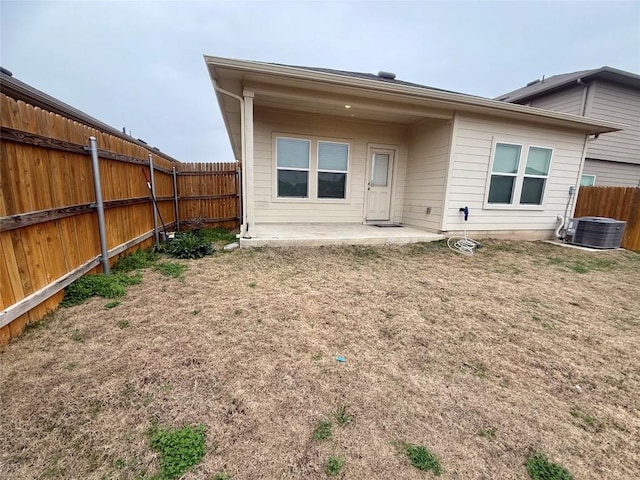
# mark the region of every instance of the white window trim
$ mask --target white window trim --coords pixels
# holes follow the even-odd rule
[[[276,198],[280,199],[303,200],[310,198],[311,180],[311,170],[312,148],[312,143],[310,140],[303,138],[297,138],[289,136],[277,136],[274,141],[275,176],[275,192]],[[309,144],[309,149],[308,168],[284,167],[279,167],[277,163],[277,139],[294,140],[306,140]],[[307,180],[307,193],[306,197],[278,197],[278,170],[295,171],[302,171],[308,173]]]
[[[594,174],[588,174],[582,173],[584,174],[581,174],[580,182],[580,186],[584,186],[582,184],[582,177],[591,177],[593,180],[592,184],[588,186],[595,186],[596,184],[596,180],[597,176]]]
[[[325,137],[310,135],[304,135],[281,132],[272,132],[272,202],[277,203],[333,204],[350,204],[350,186],[353,144],[352,140],[333,137]],[[277,166],[277,138],[293,139],[296,140],[305,140],[310,142],[310,151],[308,186],[308,197],[279,197],[278,194],[277,174],[279,169],[308,171],[305,169],[286,168]],[[318,142],[346,144],[348,149],[347,166],[347,171],[318,170]],[[318,171],[325,172],[346,173],[345,192],[345,199],[329,198],[318,198],[317,194],[318,186]]]
[[[490,160],[486,182],[483,209],[492,210],[544,210],[549,185],[549,181],[551,177],[553,161],[555,151],[553,147],[528,143],[524,141],[502,140],[493,139]],[[518,172],[515,174],[509,174],[497,173],[494,175],[515,176],[514,188],[512,192],[511,204],[505,204],[489,203],[488,201],[492,175],[496,148],[498,144],[521,146],[520,156],[518,164]],[[526,166],[529,154],[529,151],[531,147],[551,150],[551,155],[548,172],[547,176],[526,174]],[[540,205],[524,204],[520,204],[520,198],[525,177],[532,178],[545,178],[545,182]]]
[[[349,171],[351,151],[351,147],[350,143],[341,141],[317,139],[316,142],[316,171],[316,200],[320,202],[333,201],[339,200],[337,201],[343,202],[348,199]],[[346,170],[339,170],[321,169],[319,165],[319,149],[320,143],[330,143],[342,145],[347,145],[347,166]],[[319,173],[341,173],[345,174],[345,198],[322,198],[318,196],[319,178]]]

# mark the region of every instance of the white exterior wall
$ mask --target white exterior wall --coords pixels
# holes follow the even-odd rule
[[[445,188],[452,126],[452,122],[444,122],[439,124],[425,123],[409,127],[407,173],[406,177],[402,223],[439,232],[441,226]],[[427,213],[427,207],[431,207],[431,213]]]
[[[508,121],[492,118],[457,114],[454,128],[455,136],[451,154],[452,159],[443,231],[460,231],[466,227],[468,231],[526,231],[551,232],[557,225],[557,214],[564,214],[569,197],[569,187],[577,184],[583,153],[585,134],[577,132]],[[484,208],[484,202],[489,180],[488,173],[494,140],[554,148],[544,202],[542,209],[510,207],[500,208]],[[465,223],[459,209],[467,205],[470,210],[469,220]]]
[[[595,186],[616,186],[620,187],[635,186],[640,186],[640,165],[626,163],[614,162],[590,159],[586,159],[583,174],[596,175]]]
[[[575,85],[575,86],[537,98],[525,103],[533,107],[562,112],[578,115],[582,115],[583,103],[585,101],[584,94],[584,86]]]
[[[255,223],[362,223],[364,219],[364,205],[366,185],[365,176],[368,144],[398,146],[398,154],[395,162],[392,183],[392,222],[400,222],[402,218],[402,208],[407,158],[406,126],[400,125],[351,121],[337,117],[305,113],[297,113],[263,109],[256,107],[254,114],[254,161]],[[328,201],[309,199],[275,199],[274,173],[276,168],[274,154],[274,134],[289,134],[299,136],[318,137],[322,139],[351,142],[352,147],[350,153],[347,181],[348,201]],[[309,182],[317,181],[315,175],[311,172]]]

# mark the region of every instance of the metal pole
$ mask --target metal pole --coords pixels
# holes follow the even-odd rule
[[[157,205],[154,205],[154,201],[152,200],[156,198],[155,185],[155,181],[154,170],[153,157],[151,153],[149,153],[148,158],[149,158],[150,178],[151,188],[152,202],[153,218],[154,238],[156,247],[159,243],[158,220]]]
[[[179,207],[179,202],[177,184],[177,175],[175,166],[173,166],[173,178],[174,200],[174,205],[176,224],[176,231],[180,231]]]
[[[101,185],[97,144],[96,138],[92,136],[89,139],[93,173],[96,204],[101,251],[101,261],[104,275],[109,275],[110,273],[105,223],[104,208]]]

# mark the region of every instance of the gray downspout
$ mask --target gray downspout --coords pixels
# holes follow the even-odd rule
[[[105,222],[104,207],[101,186],[101,180],[100,176],[98,152],[96,138],[92,136],[88,139],[90,144],[89,148],[91,155],[93,172],[97,214],[98,218],[98,224],[101,253],[101,262],[104,274],[109,276],[110,272]]]

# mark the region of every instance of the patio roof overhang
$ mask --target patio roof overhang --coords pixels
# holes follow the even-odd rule
[[[241,97],[245,89],[255,93],[254,106],[276,109],[332,115],[354,120],[387,122],[409,124],[425,119],[452,119],[456,111],[479,114],[582,131],[589,134],[597,134],[620,130],[626,127],[622,124],[545,110],[478,97],[406,84],[392,83],[289,66],[205,56],[205,60],[212,82],[219,87]],[[241,128],[240,103],[233,98],[216,91],[219,104],[236,159],[241,160]]]

